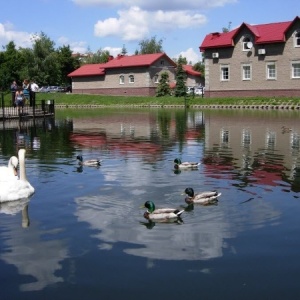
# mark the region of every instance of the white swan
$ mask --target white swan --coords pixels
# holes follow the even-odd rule
[[[18,158],[15,156],[13,156],[9,159],[8,166],[1,166],[0,169],[0,181],[8,181],[12,179],[18,179],[17,172],[18,162]]]
[[[0,202],[12,201],[30,197],[34,192],[35,190],[28,181],[26,175],[25,160],[25,156],[26,150],[24,149],[20,149],[18,153],[19,159],[20,171],[20,175],[18,180],[14,180],[4,181],[0,182]]]

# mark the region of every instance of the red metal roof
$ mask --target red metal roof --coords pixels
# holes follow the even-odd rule
[[[133,55],[132,56],[120,55],[104,64],[90,64],[84,65],[67,75],[70,77],[87,76],[105,75],[105,70],[114,68],[137,67],[150,66],[154,64],[158,60],[163,58],[169,61],[172,66],[176,67],[176,63],[172,60],[164,53],[154,53],[156,54]]]
[[[72,72],[67,75],[70,77],[76,77],[81,76],[79,77],[86,76],[94,76],[105,75],[105,70],[104,65],[106,64],[88,64],[84,65]]]
[[[239,31],[244,27],[246,27],[251,31],[254,36],[254,44],[275,43],[281,42],[285,42],[285,37],[287,30],[291,27],[293,23],[300,19],[297,16],[293,21],[281,22],[265,24],[254,25],[250,25],[246,23],[242,23],[239,27],[233,30],[226,33],[211,33],[205,36],[204,40],[200,46],[200,51],[205,51],[205,49],[211,48],[230,47],[234,46],[234,39]]]
[[[193,66],[191,65],[184,65],[182,66],[185,72],[191,75],[197,76],[201,76],[202,75],[201,72],[200,72],[193,70]]]
[[[160,59],[164,58],[168,60],[175,68],[176,66],[175,62],[168,57],[165,53],[153,53],[155,54],[134,55],[132,56],[120,55],[106,63],[104,68],[114,68],[133,67],[150,66]]]

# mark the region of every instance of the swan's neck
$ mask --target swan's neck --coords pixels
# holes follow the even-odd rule
[[[26,173],[25,162],[25,153],[23,152],[21,152],[19,156],[20,156],[19,159],[20,170],[20,174],[19,176],[20,180],[27,181]]]

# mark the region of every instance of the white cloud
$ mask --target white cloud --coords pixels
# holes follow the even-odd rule
[[[118,11],[119,18],[109,18],[105,20],[99,20],[94,26],[94,32],[95,36],[103,37],[110,36],[117,36],[126,41],[135,41],[140,40],[148,36],[150,31],[153,29],[168,30],[179,28],[187,28],[202,25],[206,23],[206,17],[200,14],[191,14],[187,11],[167,12],[160,11],[156,12],[148,12],[135,6],[127,10],[122,10]]]
[[[196,0],[190,1],[174,0],[170,1],[154,0],[151,1],[147,0],[126,0],[128,1],[120,0],[72,0],[76,5],[83,6],[90,6],[113,7],[124,7],[137,6],[142,9],[155,11],[156,10],[172,11],[175,10],[200,10],[217,7],[221,7],[227,4],[233,3],[237,3],[239,0],[209,0],[211,1],[203,0]]]
[[[119,54],[121,53],[122,49],[123,48],[111,47],[105,47],[101,50],[105,51],[109,51],[110,55],[114,56],[115,57]]]
[[[103,21],[99,21],[95,24],[94,28],[94,32],[96,36],[102,37],[109,36],[118,36],[125,40],[129,41],[134,40],[138,40],[145,37],[148,33],[148,12],[142,11],[137,7],[132,7],[127,11],[118,11],[119,18],[110,18]]]
[[[2,46],[6,46],[9,42],[14,41],[16,48],[22,47],[23,48],[27,48],[32,46],[32,37],[35,35],[30,33],[19,31],[14,31],[13,28],[12,24],[4,24],[0,23],[0,45]]]
[[[192,62],[192,64],[194,64],[202,60],[201,55],[199,52],[194,52],[196,51],[192,48],[190,48],[185,51],[180,52],[179,54],[175,55],[175,58],[179,58],[180,55],[186,58],[188,63]]]

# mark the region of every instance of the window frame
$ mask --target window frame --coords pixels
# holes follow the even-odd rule
[[[296,48],[300,47],[300,29],[299,29],[295,31],[293,37],[294,43],[294,47]]]
[[[125,75],[123,74],[122,73],[119,77],[119,83],[120,85],[124,85],[125,83]]]
[[[247,35],[246,34],[243,38],[242,43],[242,51],[250,51],[251,49],[252,48],[248,48],[247,43],[251,42],[252,44],[253,42],[251,36]]]
[[[245,81],[251,81],[252,79],[252,65],[248,63],[246,64],[242,64],[241,69],[242,67],[242,80]],[[246,73],[249,73],[249,77],[245,76],[248,74]],[[249,71],[249,72],[246,71],[250,70]]]
[[[267,62],[266,65],[266,79],[269,80],[277,80],[277,67],[275,62]],[[272,70],[274,70],[274,77],[270,76]],[[274,67],[274,69],[270,68],[273,67]]]
[[[129,84],[131,84],[135,83],[135,78],[133,74],[132,74],[128,76],[128,80]]]
[[[228,64],[222,64],[224,65],[220,65],[220,81],[225,82],[230,81],[230,65]],[[223,76],[226,75],[225,72],[225,69],[227,69],[227,76]]]
[[[155,84],[158,84],[159,82],[159,75],[157,74],[155,74],[153,78]]]
[[[291,79],[300,79],[300,60],[296,60],[298,61],[292,61],[291,64]],[[298,75],[296,77],[295,74],[297,71]],[[295,65],[298,65],[296,69],[295,66]]]

